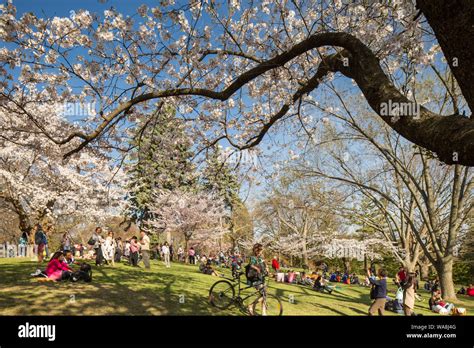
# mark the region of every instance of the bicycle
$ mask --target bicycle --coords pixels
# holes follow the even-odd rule
[[[242,287],[241,275],[245,273],[239,272],[234,274],[233,279],[224,277],[227,280],[220,280],[213,284],[209,291],[209,302],[215,307],[222,310],[229,308],[233,303],[243,309],[244,309],[244,301],[252,296],[257,295],[257,297],[251,305],[252,311],[249,313],[254,316],[281,316],[283,312],[283,307],[281,301],[277,296],[267,293],[268,279],[266,284],[264,279],[259,282],[254,282],[250,285],[246,287]],[[251,288],[257,289],[256,291],[244,297],[241,296],[241,292]],[[237,290],[237,297],[236,294],[236,288]]]

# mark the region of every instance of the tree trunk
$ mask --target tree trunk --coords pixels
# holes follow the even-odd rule
[[[410,260],[404,260],[403,265],[403,266],[407,272],[415,272],[416,266],[416,262],[414,262]]]
[[[442,260],[436,265],[436,269],[439,277],[441,290],[443,299],[450,300],[455,300],[457,299],[453,281],[453,261],[451,257],[450,259],[446,260]]]
[[[364,274],[368,268],[368,259],[366,254],[364,252]]]
[[[420,279],[425,280],[429,279],[430,269],[431,264],[427,258],[424,258],[418,262],[420,274]]]
[[[474,51],[472,48],[472,43],[459,38],[470,38],[474,37],[474,27],[473,23],[474,13],[474,2],[471,0],[417,0],[417,6],[422,12],[432,29],[447,61],[471,110],[474,111],[474,86],[472,82],[474,81],[474,69],[472,69],[474,62]]]
[[[308,264],[308,260],[307,243],[307,228],[306,223],[305,221],[305,226],[303,230],[303,247],[302,245],[303,264],[307,265]]]
[[[344,266],[344,272],[346,273],[350,273],[351,271],[351,263],[349,258],[343,257],[342,259]]]
[[[189,263],[188,250],[188,240],[189,239],[185,238],[185,245],[184,249],[185,257],[185,263]]]
[[[427,280],[429,277],[429,264],[424,263],[420,263],[419,266],[420,272],[420,276],[422,280]]]

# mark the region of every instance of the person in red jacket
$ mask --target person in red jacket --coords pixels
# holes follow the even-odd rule
[[[63,252],[59,251],[55,252],[50,260],[44,273],[46,274],[48,278],[58,281],[63,279],[67,279],[71,275],[73,271],[65,261]]]
[[[474,296],[474,285],[472,284],[471,283],[467,289],[466,294],[469,296]]]
[[[272,269],[276,272],[278,272],[280,268],[280,267],[279,263],[277,259],[277,255],[276,257],[275,255],[272,261]]]

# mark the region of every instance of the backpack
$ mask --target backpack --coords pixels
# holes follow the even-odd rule
[[[82,280],[86,282],[91,282],[92,280],[92,268],[89,264],[85,263],[82,263],[79,271],[74,272],[73,277],[73,281],[77,281]]]
[[[92,236],[87,243],[87,244],[92,246],[96,244],[96,241]]]
[[[35,236],[35,244],[39,245],[40,244],[44,243],[44,241],[43,232],[41,230],[37,230],[39,231],[36,231]]]
[[[246,277],[249,282],[253,282],[257,280],[258,280],[258,274],[256,270],[250,267],[251,265],[250,263],[245,266],[245,273]]]
[[[398,314],[403,314],[403,308],[399,301],[395,300],[390,300],[386,302],[385,306],[385,310],[386,310],[397,313]]]
[[[375,299],[375,285],[372,285],[370,292],[370,299]]]

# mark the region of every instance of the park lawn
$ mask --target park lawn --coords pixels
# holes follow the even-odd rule
[[[208,304],[208,293],[210,286],[220,278],[199,273],[197,266],[175,263],[167,270],[160,261],[152,261],[151,270],[138,269],[122,264],[98,268],[93,266],[93,283],[49,282],[39,283],[36,278],[31,278],[30,274],[36,270],[36,263],[25,259],[0,259],[0,315],[247,315],[245,311],[233,306],[229,310],[221,311]],[[283,315],[366,315],[370,302],[369,289],[361,286],[338,284],[332,295],[315,292],[309,287],[271,282],[269,292],[279,296],[283,304]],[[438,315],[427,310],[428,294],[425,290],[419,290],[424,300],[416,303],[416,312],[425,315]],[[467,308],[469,316],[474,313],[474,300],[465,296],[459,296],[458,306]],[[394,297],[396,288],[391,285],[389,296]],[[386,315],[398,315],[387,311]]]

